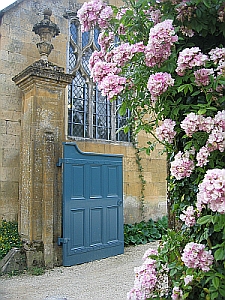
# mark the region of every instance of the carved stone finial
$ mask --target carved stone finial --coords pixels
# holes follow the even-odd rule
[[[50,20],[51,14],[52,16],[52,11],[49,9],[45,9],[43,13],[44,15],[44,19],[38,23],[33,26],[33,31],[40,36],[40,41],[41,42],[37,43],[37,47],[41,56],[41,59],[46,60],[48,60],[48,57],[51,52],[54,48],[51,42],[52,38],[58,35],[59,35],[60,31],[58,26]]]

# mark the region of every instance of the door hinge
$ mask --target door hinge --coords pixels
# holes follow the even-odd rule
[[[61,158],[59,158],[57,163],[56,164],[57,167],[62,167],[63,159]]]
[[[62,238],[58,237],[57,243],[59,247],[61,244],[65,244],[69,242],[70,240],[70,238]]]
[[[120,198],[117,202],[118,207],[119,206],[122,206],[123,202]]]

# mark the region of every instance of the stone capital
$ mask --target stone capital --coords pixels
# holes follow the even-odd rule
[[[64,68],[58,66],[48,61],[47,61],[40,59],[40,60],[36,62],[29,66],[17,75],[12,78],[12,79],[22,90],[26,90],[27,88],[27,83],[34,79],[35,77],[39,82],[43,81],[46,85],[46,82],[54,84],[57,84],[57,86],[65,87],[69,84],[70,84],[74,77],[74,75],[64,73]]]

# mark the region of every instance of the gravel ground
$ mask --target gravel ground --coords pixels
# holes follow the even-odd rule
[[[125,253],[121,255],[70,267],[58,267],[48,271],[44,274],[39,276],[34,276],[26,274],[12,277],[4,276],[0,278],[0,300],[14,300],[18,299],[23,300],[98,300],[126,300],[127,292],[133,287],[134,277],[134,267],[142,265],[142,256],[149,247],[156,248],[158,243],[151,243],[149,244],[125,248]]]

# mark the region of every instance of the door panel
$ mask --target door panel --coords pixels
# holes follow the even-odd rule
[[[64,157],[62,161],[63,165],[63,238],[59,239],[63,242],[63,262],[64,266],[69,266],[123,253],[124,249],[123,234],[123,229],[122,172],[122,156],[118,155],[108,155],[102,154],[84,153],[79,150],[75,143],[64,143]]]

